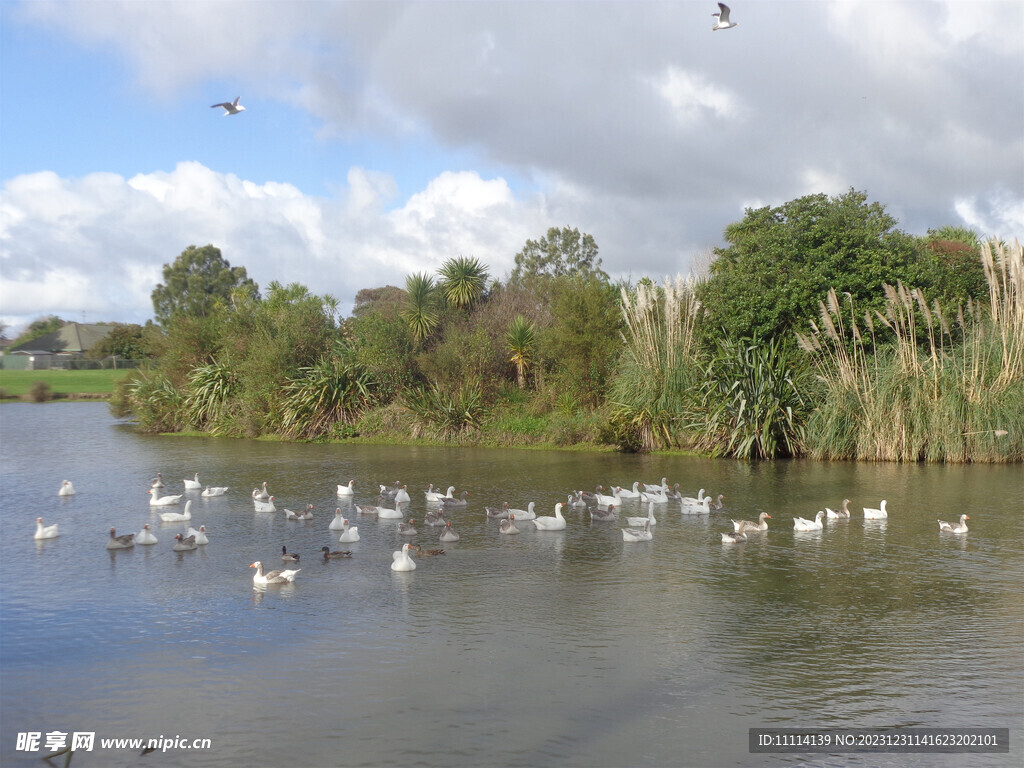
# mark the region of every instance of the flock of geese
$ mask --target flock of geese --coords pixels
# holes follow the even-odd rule
[[[722,509],[724,495],[709,496],[702,487],[695,498],[682,495],[677,484],[671,488],[664,477],[660,484],[634,483],[631,489],[612,485],[610,495],[600,484],[594,492],[574,491],[554,506],[554,516],[537,516],[534,501],[524,509],[511,508],[508,501],[497,507],[484,506],[487,518],[497,520],[500,535],[520,534],[517,524],[531,523],[537,531],[562,531],[568,526],[562,508],[587,509],[592,521],[617,521],[617,511],[627,499],[647,506],[647,515],[626,517],[627,527],[620,529],[624,543],[652,541],[656,507],[677,501],[681,514],[705,514]],[[398,482],[391,486],[379,485],[380,491],[373,504],[354,505],[355,481],[337,485],[336,497],[352,505],[361,516],[401,520],[397,529],[400,536],[416,536],[415,519],[405,520],[405,510],[411,502],[406,486]],[[431,484],[425,492],[428,509],[421,521],[425,526],[440,530],[438,540],[445,544],[461,539],[446,514],[467,506],[468,490],[456,495],[454,485],[443,492]],[[731,520],[733,530],[721,533],[722,544],[744,543],[751,535],[766,533],[771,515],[762,511],[757,521]],[[849,499],[844,499],[839,509],[824,508],[811,520],[793,517],[795,532],[823,531],[825,520],[850,519]],[[408,542],[392,554],[392,571],[413,571],[417,566],[412,554],[422,557],[446,554],[444,549],[428,549]],[[157,539],[146,523],[140,532],[118,535],[112,526],[105,548],[112,550],[157,544]],[[301,568],[265,570],[261,560],[248,566],[255,569],[254,586],[292,583]],[[203,524],[198,530],[191,527],[175,536],[174,551],[191,551],[210,542]],[[339,507],[328,527],[332,531],[340,531],[339,544],[360,541],[358,527],[352,526]],[[185,494],[160,496],[164,483],[159,472],[149,487],[150,507],[177,506]],[[250,493],[256,512],[276,512],[274,500],[265,482]],[[204,498],[226,495],[229,487],[202,486],[197,472],[193,479],[183,479],[185,493],[199,491]],[[190,522],[192,499],[186,499],[183,512],[167,511],[158,513],[163,522]],[[966,535],[968,514],[961,514],[958,524],[937,520],[940,532]],[[58,524],[46,525],[39,517],[34,540],[55,539],[59,534]],[[889,516],[883,499],[878,508],[862,507],[864,520],[884,520]],[[284,510],[288,520],[312,520],[315,506],[308,503],[302,511]],[[321,548],[324,561],[352,557],[350,550],[332,550],[326,546]],[[298,563],[301,557],[282,546],[282,563]],[[74,485],[65,479],[57,494],[61,496],[75,495]]]

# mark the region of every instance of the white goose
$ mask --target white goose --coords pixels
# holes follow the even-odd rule
[[[224,496],[229,489],[229,487],[216,487],[210,486],[202,491],[201,496],[206,497]]]
[[[59,537],[58,527],[57,523],[47,526],[43,526],[43,520],[41,517],[37,517],[36,521],[37,525],[36,530],[33,536],[34,540],[41,540]]]
[[[617,497],[613,495],[608,495],[603,493],[604,489],[603,485],[599,485],[594,495],[595,503],[599,506],[608,507],[606,506],[617,504],[619,501]]]
[[[453,494],[455,490],[455,486],[449,486],[446,494],[433,490],[433,486],[431,483],[429,488],[425,493],[426,501],[440,503],[443,498],[454,498]]]
[[[157,489],[152,488],[146,493],[149,493],[151,497],[149,504],[152,506],[169,506],[178,504],[183,495],[171,495],[160,497],[157,496]]]
[[[794,531],[803,532],[818,531],[823,529],[823,524],[822,519],[824,516],[824,511],[819,511],[813,521],[805,519],[801,517],[794,517]]]
[[[191,510],[192,500],[187,500],[185,506],[183,513],[173,512],[164,512],[158,513],[163,522],[179,522],[191,520]]]
[[[649,491],[641,492],[640,497],[641,503],[645,503],[668,504],[668,498],[667,493],[662,490],[660,491]]]
[[[340,508],[336,508],[335,516],[328,526],[330,530],[345,530],[348,522],[343,516]]]
[[[111,527],[109,539],[106,544],[107,550],[132,548],[134,545],[134,540],[135,534],[133,533],[117,536],[115,528]]]
[[[201,525],[198,531],[190,526],[186,532],[186,536],[194,538],[195,544],[198,545],[205,545],[209,543],[209,540],[206,531],[205,526]]]
[[[379,519],[400,519],[404,517],[404,513],[402,511],[402,502],[396,502],[396,508],[394,509],[383,507],[378,507],[378,515]]]
[[[940,532],[946,532],[958,534],[963,534],[968,532],[968,527],[965,521],[971,518],[966,514],[961,514],[959,523],[954,525],[942,520],[937,520]]]
[[[360,540],[360,536],[358,532],[358,527],[354,526],[349,526],[349,522],[346,518],[344,521],[345,528],[339,538],[339,543],[348,543],[355,542]]]
[[[407,491],[406,485],[402,485],[397,491],[395,495],[395,501],[407,505],[411,503],[411,499]]]
[[[412,571],[416,569],[416,564],[409,554],[410,544],[404,543],[401,550],[393,552],[393,561],[391,565],[391,570],[400,572],[407,571]]]
[[[439,541],[449,543],[459,541],[460,536],[451,526],[451,522],[447,521],[444,529],[439,536]]]
[[[256,568],[257,571],[253,578],[254,585],[263,585],[293,583],[297,574],[302,569],[288,570],[275,570],[265,573],[261,561],[257,561],[248,566],[251,568]]]
[[[711,15],[718,18],[712,28],[712,31],[716,31],[722,29],[729,29],[738,26],[738,24],[730,21],[730,8],[726,5],[719,2],[718,5],[720,11]]]
[[[653,534],[650,529],[650,521],[645,518],[645,522],[642,529],[630,528],[621,529],[624,542],[636,542],[649,541],[653,540]]]
[[[268,482],[264,481],[261,488],[254,489],[252,492],[252,498],[255,500],[268,501],[271,497],[267,488]]]
[[[510,513],[508,518],[500,520],[499,525],[499,533],[505,535],[510,535],[519,534],[520,530],[515,525],[515,514]]]
[[[148,524],[144,524],[143,529],[136,535],[135,540],[137,544],[144,545],[154,545],[158,543],[157,537],[152,533]]]
[[[336,495],[339,497],[352,497],[354,494],[354,480],[350,480],[346,485],[338,484]]]
[[[58,493],[59,496],[68,496],[75,495],[76,491],[72,483],[68,480],[63,480]]]
[[[643,483],[644,491],[649,492],[664,492],[669,488],[666,477],[663,477],[660,484],[649,484]]]
[[[627,524],[631,527],[636,527],[638,528],[644,526],[645,522],[649,522],[650,525],[655,525],[657,521],[654,514],[654,506],[655,502],[651,501],[648,505],[648,513],[647,517],[627,517]]]
[[[535,502],[532,501],[528,503],[528,507],[526,510],[516,509],[510,509],[508,514],[516,516],[514,517],[521,521],[531,521],[537,518],[535,511]]]
[[[883,499],[880,503],[880,508],[873,508],[863,507],[864,519],[887,519],[886,500]]]
[[[196,473],[193,480],[185,479],[183,480],[185,491],[193,490],[202,490],[202,485],[199,480],[199,475]]]
[[[768,531],[768,526],[765,520],[771,519],[771,515],[766,512],[761,512],[757,522],[738,520],[732,520],[734,528],[734,532],[738,533],[742,531]]]
[[[255,498],[253,499],[254,507],[254,511],[259,512],[276,512],[276,507],[273,496],[269,496],[267,500],[263,500]]]
[[[705,497],[705,489],[701,488],[698,493],[697,497],[682,496],[679,500],[684,506],[687,505],[693,506],[702,504]]]
[[[640,482],[634,482],[631,490],[625,489],[620,486],[613,488],[613,492],[617,491],[617,496],[622,499],[633,498],[640,498],[641,494],[639,488]]]
[[[542,516],[536,517],[533,521],[537,530],[544,531],[557,531],[566,529],[566,521],[562,514],[563,503],[560,502],[555,505],[554,516]]]
[[[709,514],[713,500],[710,496],[705,496],[700,504],[681,504],[681,514]]]
[[[825,511],[827,519],[846,519],[850,518],[850,513],[848,507],[850,500],[848,499],[844,499],[840,510],[836,511],[826,507]]]

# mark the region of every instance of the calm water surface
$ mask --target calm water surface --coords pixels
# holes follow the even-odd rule
[[[1020,766],[1024,718],[1024,474],[1020,467],[961,467],[802,463],[748,464],[687,458],[439,448],[295,445],[250,441],[142,436],[111,418],[104,403],[0,406],[0,599],[0,764],[39,765],[39,754],[15,751],[18,732],[93,731],[98,738],[155,737],[210,738],[213,748],[144,756],[127,748],[75,753],[73,766],[753,766],[757,765]],[[519,537],[501,537],[482,505],[535,503],[544,515],[574,487],[660,481],[663,475],[693,496],[700,487],[726,495],[726,512],[684,517],[674,503],[658,511],[653,543],[623,544],[618,523],[591,523],[585,513],[570,511],[565,532],[543,533],[522,522]],[[349,516],[362,535],[350,560],[318,561],[320,546],[340,547],[327,526],[337,505],[335,486],[354,478],[357,503],[367,503],[379,484],[400,480],[410,488],[413,519],[423,514],[427,483],[471,491],[469,507],[452,515],[462,539],[409,573],[390,572],[391,553],[402,544],[395,521]],[[1010,727],[1011,753],[991,755],[750,755],[747,750],[748,727]],[[197,552],[174,553],[173,536],[189,524],[162,523],[148,505],[148,481],[159,470],[174,494],[197,471],[204,484],[231,486],[226,497],[193,500],[191,525],[205,524],[212,542]],[[295,585],[255,590],[249,563],[259,559],[278,569],[282,543],[303,556]],[[253,510],[249,492],[265,479],[281,510],[316,503],[316,519],[301,523]],[[855,516],[810,534],[794,534],[791,517],[839,505],[848,495]],[[720,543],[731,517],[754,518],[769,511],[772,529],[741,546]],[[110,528],[135,533],[148,521],[160,542],[112,553],[103,548]],[[935,519],[955,520],[965,510],[972,516],[968,536],[939,535]],[[61,537],[40,544],[32,540],[35,517],[60,524]],[[860,509],[888,499],[888,522],[864,521]],[[439,547],[432,529],[420,527],[419,544]],[[56,496],[62,479],[73,480],[77,496]],[[621,516],[642,514],[635,502]]]

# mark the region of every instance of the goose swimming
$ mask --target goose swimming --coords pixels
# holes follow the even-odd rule
[[[44,526],[42,517],[36,517],[37,526],[36,531],[33,537],[36,540],[55,538],[59,536],[57,522],[49,526]]]
[[[59,496],[68,496],[75,495],[76,491],[71,481],[65,479],[62,483],[58,493]]]
[[[117,537],[115,528],[111,527],[109,538],[106,544],[107,550],[130,548],[134,546],[135,533],[125,534]]]
[[[257,571],[253,578],[254,585],[263,585],[293,583],[297,574],[302,569],[288,570],[273,570],[264,574],[263,565],[261,561],[257,561],[248,566],[251,568],[256,568]]]
[[[938,520],[939,530],[942,532],[946,532],[958,534],[963,534],[968,532],[968,527],[965,521],[971,518],[966,514],[962,514],[958,524],[951,524],[945,521]]]

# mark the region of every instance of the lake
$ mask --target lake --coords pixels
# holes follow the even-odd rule
[[[72,766],[759,766],[764,765],[1019,766],[1024,758],[1024,472],[1020,466],[941,466],[802,462],[749,463],[682,457],[462,448],[320,445],[142,435],[111,415],[103,402],[0,406],[0,497],[2,504],[0,607],[0,764],[38,767],[48,733],[95,733],[95,749],[75,752]],[[750,754],[748,728],[1010,728],[1009,754]],[[725,511],[683,516],[676,501],[657,508],[653,542],[624,543],[625,516],[643,514],[637,501],[625,504],[618,522],[591,522],[586,510],[566,510],[567,530],[545,533],[522,521],[519,536],[502,536],[482,507],[536,503],[538,514],[550,515],[571,489],[659,482],[663,476],[693,497],[700,488],[725,495]],[[402,481],[412,494],[410,517],[421,520],[427,483],[470,491],[468,506],[449,515],[462,540],[441,546],[436,530],[421,525],[414,541],[447,554],[418,560],[415,572],[391,572],[392,553],[403,544],[395,522],[346,512],[362,540],[342,546],[328,526],[337,505],[336,486],[352,479],[358,504],[372,503],[379,485]],[[207,499],[192,491],[191,523],[163,523],[148,503],[149,481],[159,470],[172,494],[198,471],[202,484],[231,487],[225,496]],[[281,546],[301,554],[301,571],[293,585],[254,588],[250,562],[281,568]],[[821,532],[794,533],[792,518],[839,506],[850,497],[851,520],[827,521]],[[730,518],[754,519],[769,512],[769,530],[741,544],[722,544]],[[109,529],[136,533],[147,522],[160,543],[116,552],[105,549]],[[100,738],[163,738],[172,747],[160,756],[126,746],[101,748]],[[173,534],[204,524],[211,542],[194,552],[172,552]],[[266,480],[278,512],[255,512],[249,493]],[[955,522],[962,512],[971,515],[967,535],[940,534],[936,518]],[[33,541],[36,516],[61,527],[57,539]],[[865,520],[860,508],[888,500],[887,521]],[[283,508],[299,509],[316,504],[313,521],[286,521]],[[320,547],[352,549],[352,558],[323,562]],[[38,751],[24,750],[25,733],[42,733]],[[57,497],[64,479],[74,482],[76,496]],[[209,738],[209,748],[179,748]]]

